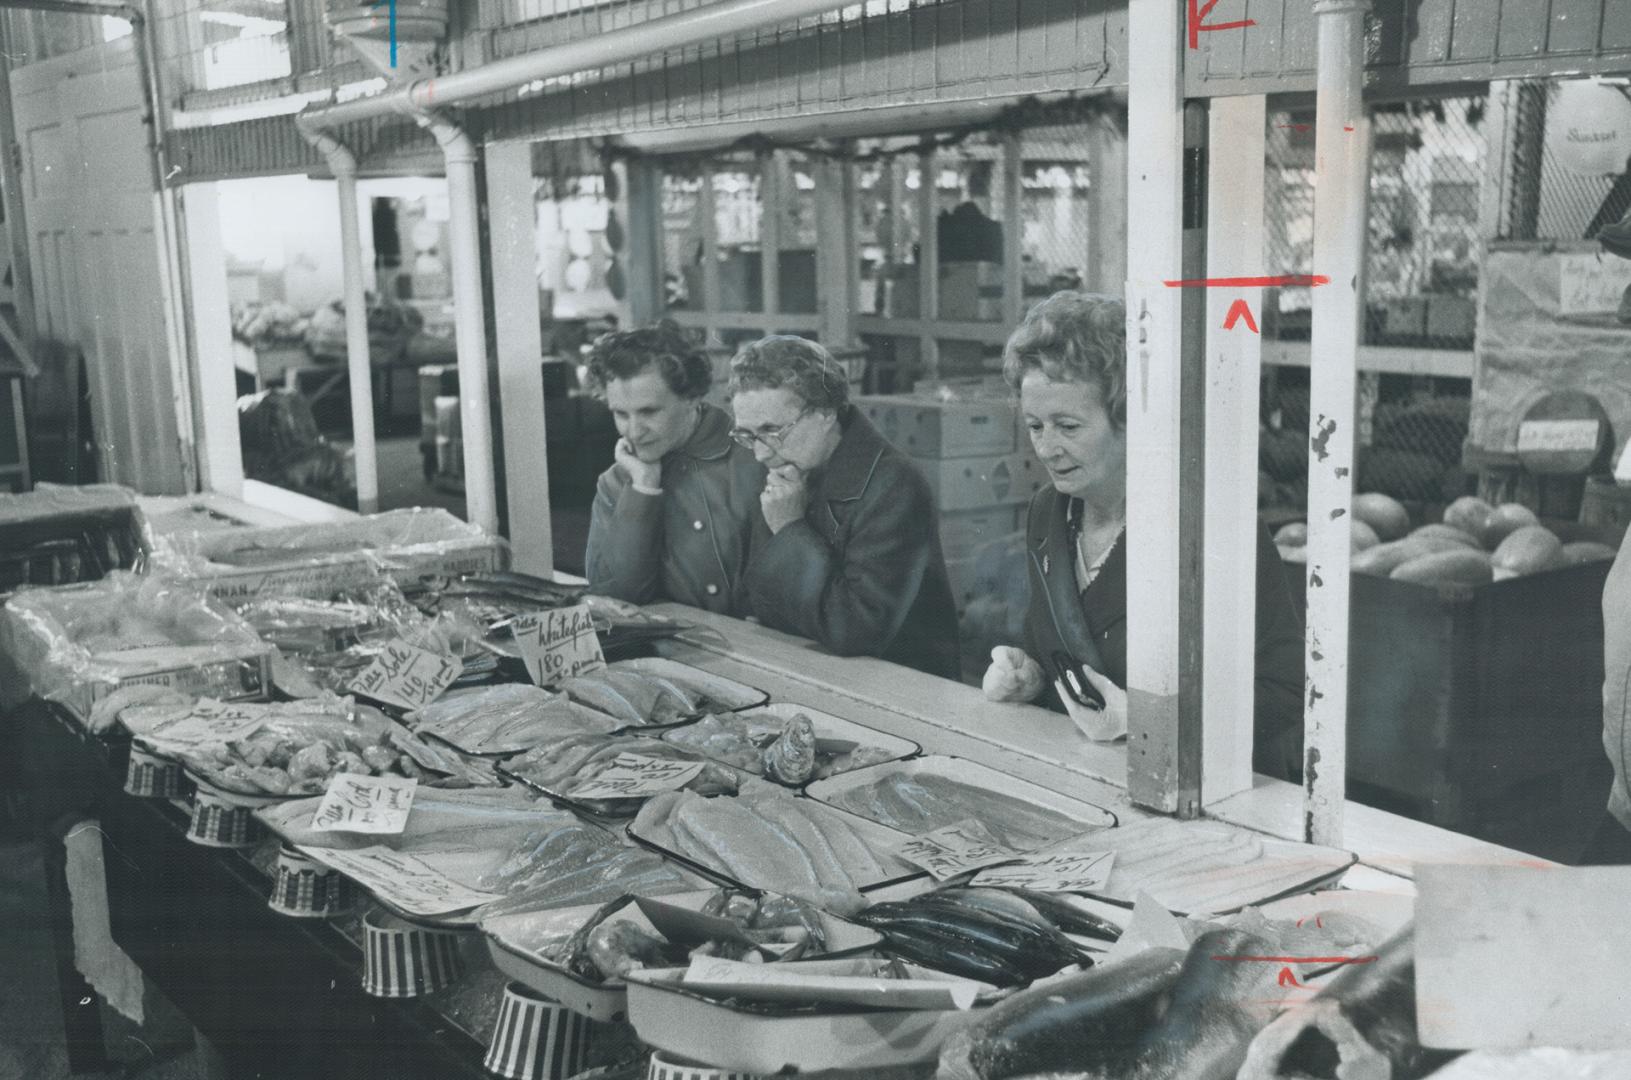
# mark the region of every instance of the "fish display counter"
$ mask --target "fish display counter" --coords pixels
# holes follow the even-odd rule
[[[481,567],[464,576],[441,567],[427,576],[281,595],[274,589],[233,601],[235,616],[274,652],[273,704],[134,695],[99,728],[42,695],[15,713],[30,797],[43,821],[92,821],[120,856],[105,868],[113,938],[221,1049],[235,1071],[280,1075],[595,1077],[819,1074],[983,1080],[1057,1073],[1162,1080],[1277,1074],[1302,1025],[1338,1032],[1331,1053],[1376,1077],[1424,1076],[1442,1060],[1415,1045],[1410,980],[1410,869],[1416,862],[1519,862],[1519,854],[1352,805],[1346,851],[1297,843],[1301,792],[1266,780],[1190,822],[1152,815],[1127,799],[1125,748],[1086,741],[1067,717],[1029,706],[989,704],[978,690],[867,658],[838,658],[788,634],[670,604],[638,609],[586,598],[579,587]],[[543,680],[518,628],[558,607],[608,650],[608,662]],[[127,756],[151,774],[175,763],[174,785],[127,781]],[[69,966],[64,994],[97,992]],[[1361,979],[1341,958],[1383,958]]]

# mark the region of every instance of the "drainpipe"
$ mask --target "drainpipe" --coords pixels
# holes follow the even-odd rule
[[[405,87],[304,113],[324,128],[387,114],[445,107],[475,98],[506,92],[534,81],[561,77],[639,59],[680,47],[722,39],[770,25],[786,23],[851,5],[855,0],[724,0],[682,12],[438,77],[411,81]]]
[[[354,154],[330,133],[316,129],[302,119],[297,119],[297,129],[325,158],[337,181],[340,216],[340,238],[343,274],[343,300],[346,325],[347,354],[358,508],[361,513],[376,513],[379,506],[377,451],[373,412],[372,371],[362,259],[357,190],[358,165]]]
[[[471,137],[444,115],[432,112],[420,112],[414,118],[432,133],[443,150],[450,205],[450,250],[455,320],[455,340],[458,362],[467,520],[495,536],[498,530],[489,387],[476,178],[477,149]]]
[[[1359,298],[1366,233],[1365,209],[1368,171],[1363,138],[1364,19],[1369,0],[1314,0],[1318,28],[1313,272],[1330,278],[1330,284],[1312,290],[1311,395],[1308,525],[1304,840],[1339,847],[1342,840],[1345,791],[1349,637],[1350,561]]]

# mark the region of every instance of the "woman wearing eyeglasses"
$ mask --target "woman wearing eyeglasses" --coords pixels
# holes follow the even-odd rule
[[[1110,741],[1127,733],[1126,547],[1125,314],[1122,302],[1107,296],[1064,290],[1035,305],[1005,345],[1004,377],[1017,394],[1033,446],[1053,485],[1034,496],[1029,509],[1026,544],[1030,589],[1025,648],[997,646],[984,679],[985,694],[995,701],[1032,701],[1045,694],[1048,706],[1068,712],[1089,737]],[[1277,553],[1266,530],[1261,528],[1257,554],[1255,768],[1270,775],[1291,776],[1299,765],[1302,723],[1303,633]]]
[[[619,435],[612,466],[599,477],[585,556],[591,591],[636,603],[669,600],[739,617],[749,613],[744,576],[766,470],[731,440],[729,415],[701,400],[711,384],[710,360],[675,324],[666,321],[653,327],[604,335],[595,343],[588,361],[589,382],[603,392]]]
[[[939,541],[932,497],[926,479],[849,402],[845,373],[821,345],[800,337],[772,336],[744,345],[732,362],[732,405],[737,426],[731,434],[769,470],[760,500],[762,529],[749,562],[748,581],[754,612],[765,625],[813,639],[839,655],[871,655],[951,679],[959,674],[955,611]]]

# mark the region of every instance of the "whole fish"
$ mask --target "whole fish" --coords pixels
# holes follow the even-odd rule
[[[973,951],[1009,967],[1020,977],[1007,979],[1000,985],[1011,985],[1050,975],[1071,964],[1091,962],[1073,943],[1020,899],[1002,895],[1002,899],[1027,910],[1019,911],[1002,903],[991,904],[987,898],[971,899],[933,893],[905,901],[876,904],[855,916],[855,920],[882,933],[894,951],[913,961],[939,967],[936,956],[915,951],[923,938],[944,945],[956,945],[963,952]]]

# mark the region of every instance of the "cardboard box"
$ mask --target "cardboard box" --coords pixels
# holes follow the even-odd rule
[[[909,455],[922,458],[960,458],[1004,454],[1016,450],[1012,402],[998,399],[968,399],[946,400],[910,395],[878,395],[857,398],[855,403],[889,441]]]
[[[1475,336],[1477,311],[1475,301],[1464,297],[1435,295],[1427,297],[1426,334],[1432,338],[1470,340]]]
[[[1004,505],[1024,505],[1047,481],[1046,473],[1027,449],[1024,453],[1012,453],[993,456],[947,459],[918,458],[915,462],[928,480],[937,508],[944,514],[955,511],[981,509]]]
[[[942,263],[939,270],[939,311],[936,318],[955,321],[1000,321],[1003,317],[1003,271],[1000,263],[987,262]],[[921,309],[918,267],[914,264],[897,268],[889,289],[890,317],[914,319],[919,317]]]

